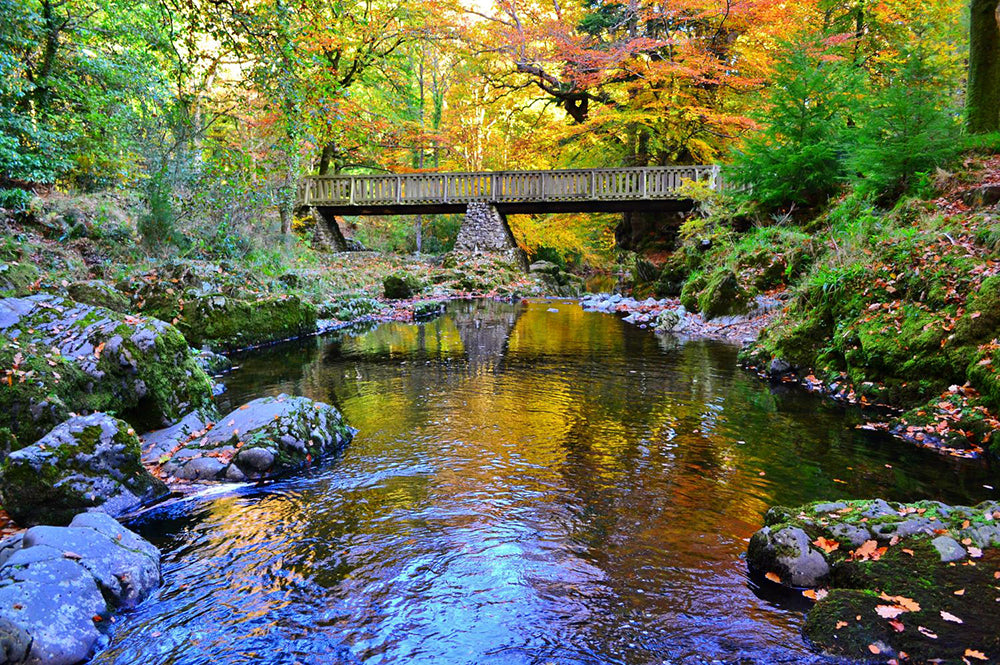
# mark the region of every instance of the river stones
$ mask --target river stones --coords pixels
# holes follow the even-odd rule
[[[142,464],[139,440],[128,424],[107,414],[98,413],[74,417],[59,425],[36,443],[11,453],[0,469],[0,491],[4,507],[19,524],[67,524],[77,513],[94,509],[117,515],[141,502],[148,501],[167,492],[165,485],[149,473]]]
[[[73,413],[102,411],[113,412],[136,427],[144,429],[168,424],[193,408],[211,403],[211,385],[205,373],[194,363],[188,344],[175,328],[159,320],[122,315],[105,308],[78,303],[53,295],[35,295],[23,298],[0,299],[0,365],[7,369],[6,384],[0,392],[0,427],[7,427],[23,446],[34,442]]]
[[[91,654],[100,635],[97,626],[112,610],[133,608],[160,584],[159,553],[156,548],[104,513],[79,514],[68,527],[38,526],[0,542],[0,550],[5,556],[0,566],[0,663],[29,663],[39,665],[71,665],[85,661]]]
[[[982,610],[997,603],[996,575],[1000,574],[1000,505],[989,501],[974,507],[949,506],[933,501],[905,504],[876,500],[815,503],[792,509],[777,506],[766,513],[764,527],[751,538],[746,559],[753,573],[790,588],[806,586],[809,597],[818,600],[809,613],[802,631],[808,642],[824,653],[858,662],[884,662],[894,658],[918,662],[961,662],[968,649],[986,656],[971,662],[1000,661],[1000,615]],[[826,575],[814,574],[826,568]]]
[[[191,413],[172,427],[144,435],[144,458],[147,464],[154,465],[164,477],[183,480],[238,480],[271,478],[306,465],[321,455],[337,451],[350,441],[354,433],[334,407],[302,397],[279,396],[256,399],[215,421],[206,413]]]

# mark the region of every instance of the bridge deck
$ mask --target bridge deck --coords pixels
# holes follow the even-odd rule
[[[311,176],[306,178],[300,191],[300,204],[318,207],[336,215],[462,212],[469,202],[490,202],[504,213],[557,212],[609,212],[650,208],[679,208],[691,203],[676,191],[686,180],[707,181],[714,189],[721,186],[718,166],[675,166],[601,169],[448,173],[425,173],[349,176]]]

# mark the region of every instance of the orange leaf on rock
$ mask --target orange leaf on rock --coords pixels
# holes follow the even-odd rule
[[[781,579],[776,573],[772,572],[765,573],[765,578],[775,583],[781,584]]]
[[[839,542],[835,540],[829,539],[821,536],[812,543],[828,554],[838,549],[839,547]]]

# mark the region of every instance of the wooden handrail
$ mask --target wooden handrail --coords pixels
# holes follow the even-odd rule
[[[678,198],[677,190],[685,180],[706,181],[713,190],[725,186],[715,165],[576,169],[537,171],[460,172],[357,175],[307,176],[299,189],[299,202],[304,205],[320,206],[333,204],[337,206],[459,204],[479,201],[498,203],[641,200]]]

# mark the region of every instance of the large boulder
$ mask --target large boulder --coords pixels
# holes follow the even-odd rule
[[[161,475],[170,478],[186,480],[236,480],[272,478],[306,465],[321,455],[339,450],[353,438],[354,430],[344,423],[342,416],[334,407],[302,397],[279,396],[256,399],[213,423],[204,413],[192,413],[170,428],[146,434],[143,438],[145,463],[157,466]]]
[[[119,291],[113,286],[102,280],[86,280],[72,283],[66,287],[66,291],[71,299],[77,302],[106,308],[119,313],[128,313],[132,304],[129,297]]]
[[[136,427],[146,429],[171,423],[189,410],[211,403],[211,384],[205,373],[195,364],[188,344],[175,328],[159,320],[122,315],[107,309],[78,303],[51,295],[37,295],[0,300],[0,366],[6,370],[4,390],[0,390],[0,427],[8,427],[23,446],[33,442],[74,413],[103,411],[113,412]]]
[[[166,486],[148,472],[142,464],[139,438],[128,424],[104,413],[90,415],[74,417],[56,427],[36,443],[11,453],[0,469],[0,492],[5,510],[20,524],[66,524],[79,512],[96,509],[116,516],[139,503],[167,493]]]
[[[403,299],[410,298],[423,290],[424,284],[421,279],[411,273],[400,270],[387,275],[383,280],[383,289],[385,297],[389,299]]]
[[[100,636],[96,624],[105,620],[110,611],[133,608],[160,584],[159,553],[156,548],[105,514],[79,514],[68,527],[39,526],[0,542],[0,662],[40,665],[73,665],[89,658]]]
[[[208,347],[217,351],[237,350],[312,333],[316,331],[317,311],[315,306],[295,296],[284,293],[287,285],[261,279],[250,273],[228,265],[192,261],[166,264],[121,284],[119,288],[131,294],[134,307],[139,311],[176,325],[192,347]]]

